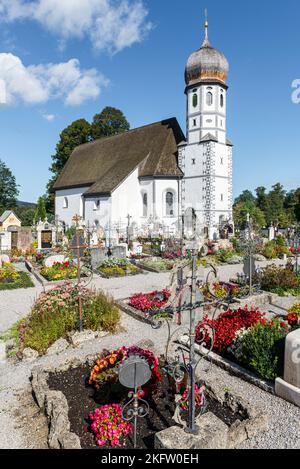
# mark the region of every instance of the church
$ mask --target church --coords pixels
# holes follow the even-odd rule
[[[134,129],[122,134],[102,139],[76,147],[55,184],[55,207],[57,219],[66,226],[71,226],[74,215],[79,214],[86,226],[98,228],[114,239],[130,228],[135,236],[141,236],[148,232],[173,236],[202,236],[215,241],[225,234],[233,234],[232,208],[233,202],[232,171],[233,145],[227,137],[226,125],[229,64],[225,56],[211,45],[208,34],[208,21],[205,25],[205,37],[202,46],[189,57],[185,71],[185,91],[187,102],[187,130],[185,136],[176,118],[172,118]]]

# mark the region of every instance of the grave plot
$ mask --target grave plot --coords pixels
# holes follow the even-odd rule
[[[103,260],[95,271],[105,278],[111,278],[131,276],[142,274],[143,270],[129,261],[128,259],[108,258],[110,259]]]
[[[193,448],[202,449],[214,447],[223,448],[235,448],[248,438],[248,428],[253,436],[267,429],[267,420],[264,414],[239,397],[229,393],[220,393],[209,384],[197,379],[195,387],[195,418],[199,427],[198,435],[187,434],[184,430],[187,424],[189,411],[188,390],[188,379],[185,373],[181,380],[176,379],[164,359],[157,357],[153,351],[143,349],[138,346],[133,346],[111,351],[105,351],[96,356],[80,359],[60,367],[36,368],[32,374],[32,389],[39,405],[48,415],[50,428],[48,440],[50,448],[85,448],[114,449]]]
[[[165,289],[162,291],[155,291],[148,294],[139,293],[134,295],[130,298],[117,302],[121,310],[138,320],[145,323],[153,325],[157,324],[160,320],[160,313],[166,306],[171,296],[171,291]],[[167,313],[162,316],[170,317]]]
[[[7,290],[13,290],[23,288],[28,288],[35,287],[31,279],[29,274],[18,269],[10,262],[8,256],[3,256],[4,261],[5,260],[9,262],[4,262],[0,255],[0,291]]]
[[[92,340],[117,331],[120,323],[120,310],[114,300],[102,292],[76,285],[68,284],[62,284],[42,293],[36,300],[30,313],[27,317],[16,324],[13,328],[16,332],[16,337],[14,347],[15,352],[20,359],[36,358],[47,353],[58,353],[71,346],[75,347],[80,345],[85,340]]]

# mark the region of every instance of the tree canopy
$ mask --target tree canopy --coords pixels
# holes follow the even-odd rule
[[[0,208],[1,214],[4,210],[13,209],[16,207],[17,199],[19,192],[18,186],[16,182],[16,178],[11,171],[1,159],[0,162]]]
[[[111,107],[105,107],[101,113],[95,115],[91,123],[84,119],[76,120],[61,132],[59,141],[56,147],[56,151],[52,158],[52,163],[50,170],[53,174],[47,185],[46,206],[47,212],[54,213],[54,195],[52,189],[61,172],[73,151],[79,145],[90,142],[94,140],[119,134],[129,130],[130,126],[122,111]]]
[[[128,131],[130,128],[130,126],[124,115],[122,111],[119,110],[112,107],[106,107],[100,114],[96,114],[93,119],[91,126],[91,131],[92,139],[96,140],[100,138],[112,136]]]
[[[245,217],[248,212],[258,227],[270,226],[272,224],[279,227],[284,228],[300,222],[300,189],[287,192],[281,184],[277,182],[268,193],[266,188],[261,186],[257,188],[255,192],[256,196],[250,191],[246,190],[235,200],[234,209],[234,216],[236,227],[242,229],[245,224]]]

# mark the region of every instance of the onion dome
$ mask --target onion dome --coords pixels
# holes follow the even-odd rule
[[[205,38],[201,48],[195,52],[189,57],[185,73],[185,79],[188,86],[204,81],[213,82],[217,81],[226,84],[229,70],[229,64],[225,56],[219,51],[211,46],[208,37],[208,20],[205,23]]]

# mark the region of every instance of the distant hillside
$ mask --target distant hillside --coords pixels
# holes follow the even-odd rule
[[[34,208],[36,207],[36,204],[28,202],[22,201],[17,201],[17,206],[19,207]]]

